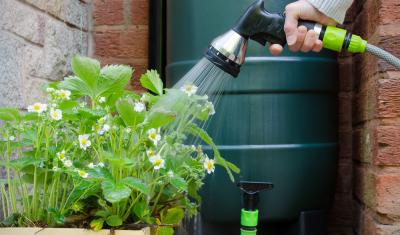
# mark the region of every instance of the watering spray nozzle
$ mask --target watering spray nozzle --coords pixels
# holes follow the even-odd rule
[[[276,43],[283,45],[286,45],[286,38],[283,27],[284,25],[284,17],[280,14],[270,13],[265,10],[263,0],[258,0],[250,6],[242,16],[233,28],[226,33],[214,39],[205,54],[205,57],[221,69],[235,77],[237,77],[240,71],[240,67],[244,62],[249,38],[265,46],[267,42]]]

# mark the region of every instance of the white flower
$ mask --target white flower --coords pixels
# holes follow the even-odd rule
[[[105,124],[102,129],[106,132],[110,130],[110,126],[107,124]]]
[[[105,124],[98,132],[99,135],[103,135],[105,133],[103,132],[108,132],[110,130],[110,126],[107,124]]]
[[[71,92],[68,90],[61,90],[63,89],[56,91],[56,93],[61,99],[65,100],[69,100],[70,98]]]
[[[129,127],[125,129],[125,132],[129,134],[130,132],[131,134],[132,129],[131,131],[131,127],[130,129]]]
[[[209,174],[213,173],[215,170],[215,163],[213,159],[209,159],[207,156],[204,161],[204,164],[203,165],[207,172]]]
[[[48,93],[52,93],[56,90],[54,88],[48,87],[47,89],[46,87],[46,92]]]
[[[98,166],[102,168],[103,167],[105,166],[103,162],[99,162],[98,165]]]
[[[157,130],[153,128],[147,131],[148,137],[152,142],[153,140],[154,145],[157,145],[158,141],[162,140],[161,139],[161,135],[156,131]]]
[[[83,178],[87,178],[88,177],[88,173],[86,173],[86,172],[82,170],[78,170],[78,175]]]
[[[62,151],[57,153],[57,158],[58,156],[59,160],[64,161],[66,160],[65,151],[66,150],[62,150]]]
[[[62,118],[62,111],[59,109],[53,110],[53,108],[50,112],[50,115],[52,119],[57,120],[61,120]]]
[[[60,169],[56,166],[55,166],[51,169],[54,171],[58,171]]]
[[[184,92],[189,96],[192,96],[193,95],[197,92],[198,88],[197,86],[191,84],[187,84],[183,86],[179,89]]]
[[[87,147],[91,146],[91,141],[89,139],[89,135],[87,134],[83,134],[85,135],[79,135],[79,140],[80,148],[86,150],[87,148]]]
[[[10,135],[12,136],[9,137],[9,141],[14,141],[15,140],[15,136]]]
[[[73,164],[71,160],[64,160],[63,162],[64,166],[69,168],[69,166],[70,168]]]
[[[134,111],[139,112],[145,111],[146,107],[144,103],[142,102],[135,102],[134,105]]]
[[[147,150],[146,152],[148,157],[152,157],[156,155],[156,152],[153,150]]]
[[[102,96],[102,97],[99,98],[99,103],[105,103],[106,102],[106,98]]]
[[[40,114],[41,113],[47,110],[47,104],[38,103],[34,103],[33,105],[28,106],[28,112],[35,112]]]
[[[173,171],[169,170],[167,173],[168,177],[172,178],[174,175]]]
[[[155,170],[157,170],[161,168],[164,168],[165,167],[165,163],[164,159],[161,158],[160,155],[157,154],[157,155],[150,157],[149,160],[153,165]]]
[[[205,109],[207,109],[209,113],[209,115],[213,115],[215,114],[215,110],[214,106],[212,102],[207,101],[205,105]]]
[[[91,162],[91,163],[88,164],[88,168],[92,168],[91,169],[95,168],[96,165]]]

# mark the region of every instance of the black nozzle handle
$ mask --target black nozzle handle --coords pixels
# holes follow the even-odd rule
[[[285,18],[283,14],[275,13],[271,13],[264,9],[264,0],[258,0],[248,8],[245,13],[239,20],[233,29],[242,36],[248,39],[249,38],[265,46],[267,42],[274,44],[279,44],[283,46],[286,44],[286,35],[284,31]],[[309,30],[313,29],[316,23],[309,21],[299,21],[299,26],[303,25]]]

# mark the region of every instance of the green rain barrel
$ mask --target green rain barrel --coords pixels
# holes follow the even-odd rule
[[[247,54],[246,61],[238,78],[230,80],[216,109],[217,114],[212,119],[207,130],[219,147],[223,156],[237,165],[242,170],[236,180],[267,181],[274,183],[274,190],[260,193],[260,222],[280,223],[297,220],[302,211],[324,210],[328,208],[334,192],[337,150],[337,67],[335,55],[326,52],[318,54],[314,53],[305,54],[286,51],[279,57],[271,57],[265,48],[251,40]],[[229,30],[253,0],[168,0],[166,4],[166,77],[168,86],[172,86],[176,82],[199,61],[212,39]],[[205,222],[239,224],[241,201],[241,194],[235,183],[231,183],[222,167],[217,167],[215,174],[208,176],[202,192],[203,197],[201,210],[202,218]],[[280,13],[290,1],[281,1],[272,0],[264,2],[267,10]]]

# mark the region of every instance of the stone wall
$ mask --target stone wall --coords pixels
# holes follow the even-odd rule
[[[70,73],[70,58],[75,54],[88,55],[90,7],[89,0],[0,0],[0,106],[15,106],[22,108],[35,101],[43,100],[44,96],[41,90],[42,85],[49,82],[59,80]]]

